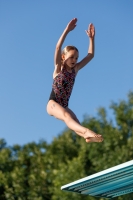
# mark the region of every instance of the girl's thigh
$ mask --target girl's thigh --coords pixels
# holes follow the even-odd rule
[[[53,116],[58,119],[65,121],[67,117],[68,118],[71,119],[71,118],[77,122],[79,125],[80,123],[73,111],[67,107],[68,108],[63,108],[63,107],[53,100],[50,100],[47,105],[47,111],[49,115]]]
[[[60,105],[56,102],[53,100],[49,100],[48,104],[47,105],[47,110],[48,114],[55,117],[56,118],[64,121],[65,115],[67,112],[68,114],[67,110]]]

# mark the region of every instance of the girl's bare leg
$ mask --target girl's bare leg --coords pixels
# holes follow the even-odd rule
[[[80,123],[77,117],[71,109],[67,108],[66,109],[74,120],[79,124],[80,124]],[[85,137],[87,143],[88,142],[92,142],[92,138],[90,139]],[[80,135],[80,133],[76,131],[77,134]],[[91,133],[92,131],[88,129]],[[93,133],[95,134],[94,131]],[[103,137],[102,140],[103,142]]]
[[[54,100],[50,100],[47,105],[47,110],[48,114],[54,116],[54,117],[59,119],[65,122],[68,127],[69,128],[74,131],[79,135],[82,137],[84,137],[86,140],[86,142],[102,142],[103,140],[102,136],[97,134],[90,130],[80,125],[79,121],[78,120],[74,114],[70,109],[66,108],[66,109],[61,106],[56,102]]]
[[[79,125],[80,123],[77,117],[71,109],[67,108],[66,109],[71,116],[73,120],[75,120]],[[76,131],[77,134],[80,135],[80,133]]]

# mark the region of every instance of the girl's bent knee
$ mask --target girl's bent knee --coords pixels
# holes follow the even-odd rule
[[[52,116],[51,109],[51,104],[50,100],[47,104],[46,109],[47,113],[51,116]]]

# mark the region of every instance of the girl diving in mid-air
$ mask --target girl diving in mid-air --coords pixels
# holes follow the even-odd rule
[[[89,24],[88,30],[86,32],[89,38],[90,42],[87,54],[80,62],[78,62],[79,52],[77,48],[73,46],[66,46],[62,52],[61,48],[66,37],[69,32],[73,30],[76,27],[77,19],[76,17],[69,22],[57,43],[55,51],[54,60],[55,68],[53,74],[53,81],[52,90],[47,106],[47,110],[48,114],[52,116],[65,122],[68,127],[86,140],[86,142],[100,142],[104,141],[102,135],[97,134],[87,128],[82,126],[76,116],[70,108],[68,107],[69,99],[71,95],[76,76],[79,70],[81,69],[90,62],[90,61],[94,56],[94,45],[95,29],[93,24]]]

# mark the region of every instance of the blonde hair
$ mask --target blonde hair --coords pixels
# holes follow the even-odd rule
[[[62,50],[62,54],[65,54],[71,50],[77,50],[75,51],[79,52],[77,48],[74,46],[67,46]]]
[[[63,53],[64,55],[71,50],[75,50],[79,53],[78,49],[74,46],[67,46],[62,50],[61,57],[61,62],[63,65],[63,61],[62,57]]]

